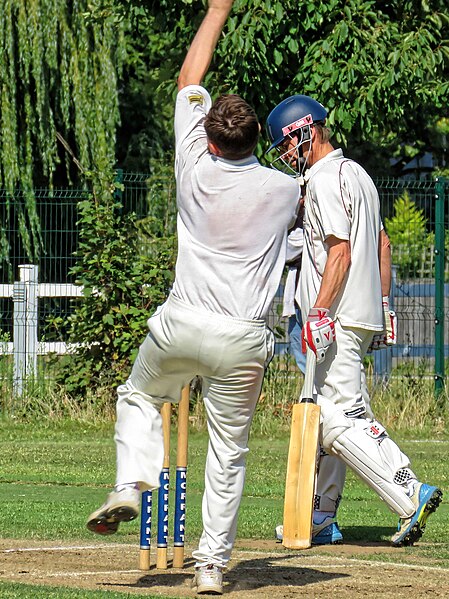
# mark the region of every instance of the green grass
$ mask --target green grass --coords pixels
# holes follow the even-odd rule
[[[61,587],[57,587],[30,585],[0,582],[0,598],[3,599],[94,599],[127,599],[136,598],[135,594],[124,593],[108,591],[85,591]],[[161,595],[144,595],[149,599],[165,599]],[[171,597],[166,599],[173,599],[172,595]]]
[[[114,480],[115,470],[115,453],[112,424],[98,429],[74,423],[46,428],[1,423],[0,428],[0,502],[2,517],[1,537],[48,539],[93,539],[85,527],[85,517],[102,501]],[[274,524],[282,519],[282,505],[288,438],[253,436],[250,442],[247,479],[241,513],[239,536],[252,538],[272,538]],[[376,539],[386,526],[390,535],[396,523],[395,518],[370,490],[349,471],[339,518],[348,539]],[[413,467],[420,478],[438,485],[449,493],[447,461],[449,457],[449,441],[434,442],[405,440],[399,444],[411,458]],[[188,528],[191,539],[197,537],[201,529],[200,508],[207,437],[205,433],[191,432],[189,439],[188,498]],[[134,522],[121,528],[113,541],[136,539],[138,524]],[[436,535],[436,527],[430,526],[425,539],[437,541],[441,531]],[[172,464],[175,460],[175,438],[172,438]],[[437,513],[445,514],[446,504]],[[449,524],[445,530],[449,538]]]
[[[2,525],[0,531],[1,538],[52,540],[56,542],[98,541],[85,527],[86,516],[103,501],[115,475],[115,453],[112,423],[95,425],[83,423],[67,422],[29,425],[0,420],[0,509]],[[275,525],[282,520],[283,496],[288,440],[288,434],[284,431],[275,436],[253,435],[251,439],[247,479],[240,513],[238,538],[272,539]],[[419,478],[441,487],[446,497],[436,514],[430,518],[423,542],[397,555],[375,554],[364,555],[361,559],[401,561],[409,555],[421,563],[449,567],[449,480],[449,440],[423,440],[416,442],[409,439],[400,441],[400,446],[411,458],[413,467]],[[354,544],[354,556],[361,557],[357,552],[357,542],[388,541],[396,526],[396,518],[370,489],[349,472],[339,515],[339,521],[346,541]],[[191,432],[189,439],[189,455],[187,509],[187,538],[190,543],[196,542],[201,531],[201,504],[207,436],[204,432]],[[64,598],[129,597],[120,593],[85,592],[62,589],[55,595],[38,587],[15,584],[0,584],[0,597],[58,597]],[[111,542],[138,543],[138,521],[121,527],[118,533],[111,538]],[[175,463],[175,436],[173,432],[172,463]]]

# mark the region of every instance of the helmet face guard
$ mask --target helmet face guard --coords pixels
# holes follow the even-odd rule
[[[275,169],[295,177],[303,175],[306,167],[306,162],[303,153],[303,145],[308,143],[307,151],[311,149],[311,139],[312,141],[311,125],[307,124],[291,131],[287,133],[280,144],[274,147],[278,154],[270,161],[270,165]]]
[[[308,147],[310,151],[312,140],[311,128],[315,122],[324,122],[327,116],[327,111],[321,104],[308,96],[296,95],[285,99],[273,109],[267,119],[267,127],[268,135],[272,143],[266,153],[276,148],[278,155],[275,159],[271,161],[271,166],[288,174],[294,176],[302,175],[306,165],[303,156],[303,145],[309,143]]]

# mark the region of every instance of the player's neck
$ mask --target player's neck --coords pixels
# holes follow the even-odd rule
[[[309,168],[312,166],[331,152],[334,151],[334,148],[330,142],[323,143],[313,144],[312,148],[307,157],[307,165]]]

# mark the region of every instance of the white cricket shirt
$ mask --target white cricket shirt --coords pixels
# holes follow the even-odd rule
[[[383,330],[383,321],[378,246],[379,233],[383,227],[380,215],[380,206],[378,194],[372,179],[360,165],[353,161],[345,158],[341,150],[337,149],[331,152],[312,166],[306,174],[305,178],[307,183],[304,222],[304,233],[305,241],[299,287],[299,303],[305,317],[314,304],[320,288],[327,257],[326,238],[332,235],[343,240],[350,240],[351,262],[347,276],[340,293],[331,308],[330,315],[338,319],[345,326],[379,331]]]
[[[178,212],[178,253],[175,282],[172,293],[184,302],[208,311],[244,319],[265,319],[278,288],[284,268],[288,227],[294,224],[299,198],[299,187],[295,181],[283,173],[261,166],[254,156],[240,160],[228,160],[209,154],[203,120],[211,106],[211,99],[207,91],[199,85],[191,85],[182,89],[177,95],[175,115],[177,202]]]

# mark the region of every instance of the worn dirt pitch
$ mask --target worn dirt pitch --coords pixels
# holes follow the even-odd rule
[[[301,597],[344,599],[351,597],[432,597],[449,597],[449,570],[415,560],[412,552],[401,549],[394,549],[383,543],[366,545],[355,544],[316,548],[303,552],[294,553],[283,549],[273,541],[249,541],[239,541],[234,551],[232,563],[225,577],[225,596],[231,599],[275,599]],[[197,596],[190,586],[193,570],[193,563],[189,558],[183,570],[158,571],[153,568],[147,573],[138,571],[138,550],[136,546],[110,543],[59,545],[48,542],[31,542],[3,539],[0,543],[0,580],[15,582],[100,590],[113,590],[141,596],[157,595],[181,598]],[[368,556],[376,555],[376,561],[367,561]]]

